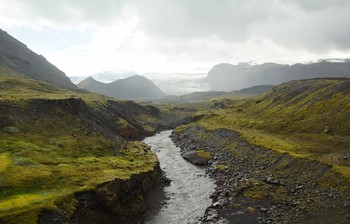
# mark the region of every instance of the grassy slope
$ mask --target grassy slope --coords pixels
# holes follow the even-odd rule
[[[43,209],[56,210],[66,213],[72,213],[76,202],[73,194],[77,192],[92,189],[98,184],[118,178],[127,178],[132,174],[152,170],[157,163],[157,158],[146,146],[139,142],[131,142],[118,137],[112,138],[97,128],[91,128],[81,116],[68,108],[63,108],[59,105],[55,106],[47,111],[41,111],[41,104],[36,107],[31,104],[36,99],[49,99],[54,100],[74,98],[80,98],[90,106],[97,109],[109,103],[106,101],[111,99],[94,94],[73,92],[59,89],[41,82],[13,77],[0,76],[0,103],[3,108],[0,123],[0,222],[13,223],[36,223],[38,216]],[[129,125],[125,120],[119,118],[115,125]],[[153,119],[144,114],[139,114],[140,119]]]
[[[291,82],[277,86],[273,91],[268,93],[256,100],[243,100],[237,101],[230,107],[226,109],[213,109],[209,112],[201,112],[196,115],[204,115],[204,117],[191,125],[199,125],[211,130],[221,128],[225,128],[238,131],[246,139],[251,143],[284,153],[288,153],[294,156],[315,159],[333,166],[338,171],[350,179],[350,164],[349,159],[343,159],[344,155],[349,158],[350,130],[350,79],[314,79],[312,80],[304,80]],[[324,128],[328,125],[331,131],[329,134],[324,133]]]
[[[207,92],[195,92],[193,93],[180,96],[169,96],[166,98],[155,101],[160,104],[176,104],[193,103],[197,103],[206,102],[209,100],[218,100],[227,99],[234,100],[241,99],[254,98],[258,96],[258,94],[248,93],[242,93],[238,91],[228,92],[211,91]]]

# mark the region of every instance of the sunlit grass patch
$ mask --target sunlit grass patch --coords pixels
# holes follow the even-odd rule
[[[0,172],[3,172],[7,167],[10,163],[11,162],[9,158],[9,154],[7,153],[1,153],[0,156]]]
[[[43,210],[61,210],[68,214],[73,214],[77,202],[74,197],[70,190],[62,189],[54,189],[50,191],[27,193],[12,196],[7,198],[0,201],[0,221],[13,224],[18,223],[26,223],[30,224],[38,222],[38,218],[40,214]]]
[[[48,132],[41,132],[45,127],[43,122],[36,130],[28,135],[21,133],[14,135],[2,135],[0,141],[0,162],[1,167],[0,184],[1,189],[0,194],[1,207],[0,212],[0,221],[5,220],[9,223],[13,220],[17,220],[17,223],[27,222],[23,217],[28,216],[28,223],[35,223],[38,215],[44,209],[48,210],[57,209],[54,205],[66,197],[80,191],[92,190],[99,184],[117,179],[128,179],[131,175],[153,170],[158,163],[157,158],[142,142],[129,142],[122,140],[112,141],[98,134],[90,136],[83,131],[78,130],[74,131],[74,137],[68,134],[51,135],[52,131]]]
[[[55,204],[63,198],[80,191],[93,189],[99,184],[117,179],[128,179],[131,175],[149,171],[154,169],[158,162],[156,156],[143,144],[139,142],[130,142],[118,150],[118,154],[114,155],[110,150],[103,150],[99,151],[99,146],[95,149],[87,150],[76,148],[74,157],[70,156],[73,149],[70,148],[70,144],[75,145],[76,143],[67,144],[65,149],[58,148],[49,150],[47,148],[46,153],[41,153],[44,147],[22,140],[15,142],[13,138],[0,141],[0,148],[6,148],[9,153],[2,153],[0,157],[1,162],[1,168],[6,170],[0,183],[3,189],[0,193],[0,220],[4,219],[9,220],[17,220],[15,217],[28,212],[31,220],[36,220],[38,215],[44,209],[50,210],[56,209]]]
[[[340,173],[342,175],[350,182],[350,167],[336,165],[332,167],[334,168],[333,169]]]

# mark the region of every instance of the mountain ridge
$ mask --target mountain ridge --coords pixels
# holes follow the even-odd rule
[[[116,98],[125,99],[158,99],[163,98],[167,95],[150,80],[140,75],[135,75],[124,79],[120,79],[109,83],[103,83],[98,81],[91,77],[89,77],[81,82],[77,86],[80,88],[88,90],[108,96]]]
[[[322,60],[315,63],[304,64],[298,63],[291,65],[272,63],[273,62],[246,67],[238,65],[234,65],[227,63],[217,64],[208,72],[207,77],[203,80],[212,87],[212,90],[223,91],[231,91],[257,85],[277,85],[288,81],[305,79],[316,78],[341,77],[345,77],[350,75],[350,62],[344,59],[343,61],[335,62],[330,62],[326,60]]]
[[[37,54],[31,50],[24,44],[7,33],[7,32],[0,29],[0,72],[5,75],[13,76],[13,75],[25,77],[32,79],[49,83],[61,88],[69,89],[73,90],[77,88],[65,74],[55,66],[46,60],[46,58],[41,55]]]

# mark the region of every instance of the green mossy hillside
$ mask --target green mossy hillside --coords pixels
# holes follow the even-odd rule
[[[158,110],[154,107],[142,106],[132,102],[120,101],[90,93],[63,90],[41,82],[13,77],[0,76],[0,223],[38,223],[38,218],[42,211],[47,210],[64,214],[69,217],[74,211],[77,202],[74,197],[75,193],[93,189],[99,184],[117,179],[128,179],[130,175],[153,170],[157,166],[158,162],[156,157],[147,146],[140,142],[126,140],[136,139],[153,132],[157,123]]]
[[[153,134],[160,123],[159,119],[160,113],[158,108],[152,106],[144,105],[143,106],[131,101],[123,101],[100,95],[83,90],[71,91],[58,88],[46,83],[29,79],[12,76],[6,76],[0,71],[0,98],[1,104],[7,104],[2,107],[2,110],[8,109],[6,112],[1,111],[0,116],[3,120],[7,120],[6,115],[10,107],[22,108],[22,112],[30,115],[32,108],[29,107],[33,104],[41,104],[48,105],[47,109],[54,110],[55,115],[59,115],[60,111],[64,114],[62,107],[69,108],[77,113],[90,114],[95,117],[95,120],[100,120],[104,118],[94,116],[97,111],[100,115],[102,114],[107,123],[114,123],[120,135],[129,138],[139,138],[135,135]],[[129,133],[131,129],[135,133]],[[55,105],[53,107],[49,105]]]
[[[213,130],[224,128],[237,131],[248,141],[253,144],[278,151],[282,153],[288,153],[297,157],[303,157],[320,161],[327,164],[333,165],[334,169],[349,177],[350,157],[350,79],[317,79],[293,81],[278,86],[269,92],[257,99],[237,100],[232,102],[230,106],[223,108],[213,108],[209,111],[197,112],[196,116],[198,120],[186,126],[178,127],[177,132],[183,130],[190,126],[199,125],[209,130]]]

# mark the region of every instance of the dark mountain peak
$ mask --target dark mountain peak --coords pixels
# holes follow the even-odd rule
[[[221,64],[214,65],[214,67],[210,70],[208,74],[212,71],[219,70],[226,70],[233,69],[237,67],[238,69],[238,66],[227,63],[219,63]],[[241,66],[240,68],[242,68]]]
[[[2,71],[3,75],[12,75],[24,76],[32,79],[46,82],[54,85],[58,87],[69,89],[76,89],[76,87],[65,74],[56,67],[46,60],[46,58],[41,55],[39,55],[29,49],[27,46],[8,34],[8,33],[0,29],[0,67]]]
[[[85,79],[86,80],[93,81],[97,81],[91,76],[90,76]]]
[[[136,79],[148,79],[146,77],[139,75],[134,75],[127,78]]]
[[[216,67],[234,67],[235,65],[228,63],[220,63],[216,65],[214,65],[214,69]]]
[[[114,81],[110,83],[105,83],[99,82],[90,77],[84,80],[78,84],[78,87],[85,89],[108,96],[116,98],[125,99],[158,99],[166,97],[166,94],[157,86],[150,80],[143,76],[139,75],[134,75],[127,78]]]
[[[125,82],[130,81],[151,81],[145,77],[138,74],[136,75],[135,75],[122,79],[116,80],[115,82],[121,81]]]
[[[86,88],[88,86],[95,84],[102,83],[98,81],[93,78],[93,77],[90,76],[88,77],[82,81],[77,85],[80,88]]]

